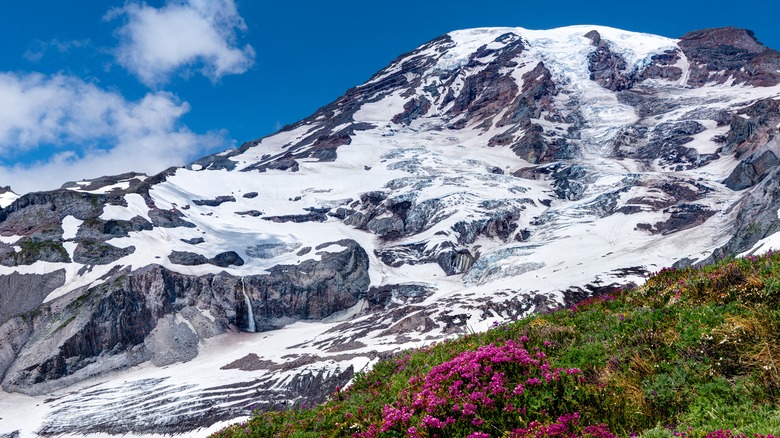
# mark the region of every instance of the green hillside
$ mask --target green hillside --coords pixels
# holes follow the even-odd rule
[[[780,253],[725,261],[708,267],[663,271],[650,278],[643,286],[614,295],[588,299],[574,307],[498,326],[487,332],[404,353],[376,365],[372,371],[359,375],[350,387],[334,394],[329,402],[312,408],[258,414],[244,424],[228,427],[214,437],[468,437],[472,438],[509,437],[709,436],[714,437],[780,435]]]

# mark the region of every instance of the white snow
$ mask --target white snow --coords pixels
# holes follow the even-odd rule
[[[67,240],[72,239],[76,237],[79,228],[84,221],[78,219],[71,215],[67,215],[63,220],[62,224],[63,230],[63,234],[62,239]]]
[[[15,200],[19,198],[21,196],[11,191],[10,190],[0,194],[0,208],[4,208],[7,207],[12,204]]]

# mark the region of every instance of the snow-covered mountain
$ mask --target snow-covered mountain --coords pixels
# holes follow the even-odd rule
[[[429,343],[641,281],[649,271],[769,248],[779,238],[780,164],[780,53],[762,46],[749,31],[727,28],[691,32],[678,40],[596,26],[579,26],[543,31],[506,27],[451,32],[401,57],[367,81],[308,118],[273,135],[152,177],[133,173],[68,184],[56,191],[0,199],[0,412],[0,435],[121,433],[140,434],[184,433],[248,416],[252,409],[320,401],[359,371],[392,352]]]

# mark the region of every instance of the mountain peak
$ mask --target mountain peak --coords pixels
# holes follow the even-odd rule
[[[682,46],[693,46],[715,48],[722,46],[730,47],[746,51],[752,53],[759,53],[767,49],[766,47],[761,44],[755,36],[753,31],[746,29],[731,27],[721,27],[719,28],[712,28],[689,32],[680,39]]]
[[[0,324],[11,328],[0,331],[0,371],[3,389],[41,395],[86,380],[83,391],[70,391],[53,405],[39,398],[31,401],[45,406],[45,433],[104,432],[94,420],[94,405],[110,413],[117,433],[175,432],[242,414],[253,403],[317,401],[387,352],[438,340],[643,282],[648,272],[764,250],[777,244],[780,166],[780,78],[772,68],[776,51],[756,49],[750,32],[733,29],[707,30],[675,39],[591,25],[545,30],[486,28],[450,32],[403,55],[340,98],[277,133],[151,177],[134,173],[69,184],[58,191],[28,194],[0,213]],[[163,401],[150,410],[127,401],[151,392],[165,393],[164,400],[187,400],[186,407]],[[95,382],[93,376],[137,365],[120,379]],[[739,47],[721,44],[732,33]],[[231,405],[214,405],[218,398],[230,398]]]

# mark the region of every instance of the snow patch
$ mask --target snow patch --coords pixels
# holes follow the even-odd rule
[[[78,219],[71,215],[67,215],[63,220],[62,225],[63,229],[63,233],[62,238],[65,240],[74,239],[77,235],[78,230],[81,225],[83,221]]]

